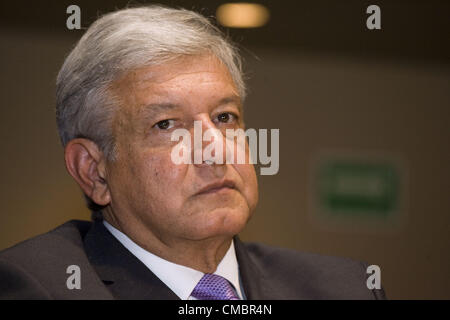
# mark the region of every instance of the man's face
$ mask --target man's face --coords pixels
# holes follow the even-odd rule
[[[258,200],[257,181],[253,164],[225,164],[219,165],[175,164],[171,159],[172,148],[179,142],[170,140],[173,130],[183,128],[189,130],[193,137],[194,121],[202,121],[203,132],[210,128],[217,128],[225,134],[225,130],[243,128],[243,116],[237,90],[227,69],[212,55],[185,57],[163,65],[140,68],[122,76],[112,85],[112,93],[120,100],[120,106],[115,114],[113,130],[116,144],[116,160],[107,164],[107,181],[111,197],[110,207],[125,232],[144,232],[150,229],[160,240],[172,238],[198,240],[219,236],[231,236],[240,232],[247,222]],[[224,183],[228,186],[201,191],[211,185]]]

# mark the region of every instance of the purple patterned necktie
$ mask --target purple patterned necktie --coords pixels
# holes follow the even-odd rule
[[[200,300],[240,300],[235,293],[230,283],[224,278],[220,276],[213,274],[205,274],[200,280],[190,295]]]

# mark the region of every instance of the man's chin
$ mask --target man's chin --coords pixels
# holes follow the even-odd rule
[[[235,208],[219,208],[205,213],[202,222],[196,230],[197,235],[199,240],[202,239],[217,237],[227,237],[231,238],[241,232],[246,225],[249,219],[249,213],[241,209],[239,210]]]

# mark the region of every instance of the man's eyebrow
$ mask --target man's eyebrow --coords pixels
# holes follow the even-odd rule
[[[151,103],[143,106],[141,109],[144,114],[149,117],[153,117],[163,112],[172,110],[180,108],[179,104],[169,103]],[[242,105],[240,97],[236,95],[232,95],[221,99],[216,106],[220,106],[228,104],[235,104],[238,108],[241,113],[242,111]]]
[[[179,108],[179,105],[171,103],[149,103],[151,104],[144,105],[141,109],[144,114],[150,117],[158,115],[158,114],[166,111],[173,110]]]
[[[224,98],[219,101],[218,105],[235,104],[236,104],[240,112],[242,112],[242,103],[241,98],[237,95],[233,95]]]

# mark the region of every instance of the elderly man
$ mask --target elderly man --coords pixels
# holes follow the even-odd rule
[[[175,129],[194,130],[194,123],[200,123],[203,130],[212,129],[221,132],[244,127],[242,108],[245,92],[239,57],[235,49],[205,17],[190,11],[152,6],[122,10],[104,16],[91,26],[65,61],[57,80],[57,123],[65,153],[66,169],[79,185],[96,217],[93,222],[71,221],[46,234],[24,242],[0,253],[0,298],[105,299],[366,299],[383,298],[383,290],[368,290],[366,283],[366,265],[349,260],[308,254],[255,244],[243,244],[236,235],[244,228],[258,201],[257,179],[253,165],[249,163],[220,163],[204,159],[199,163],[175,164],[171,155],[176,142],[170,138]],[[217,134],[214,139],[225,139]]]

